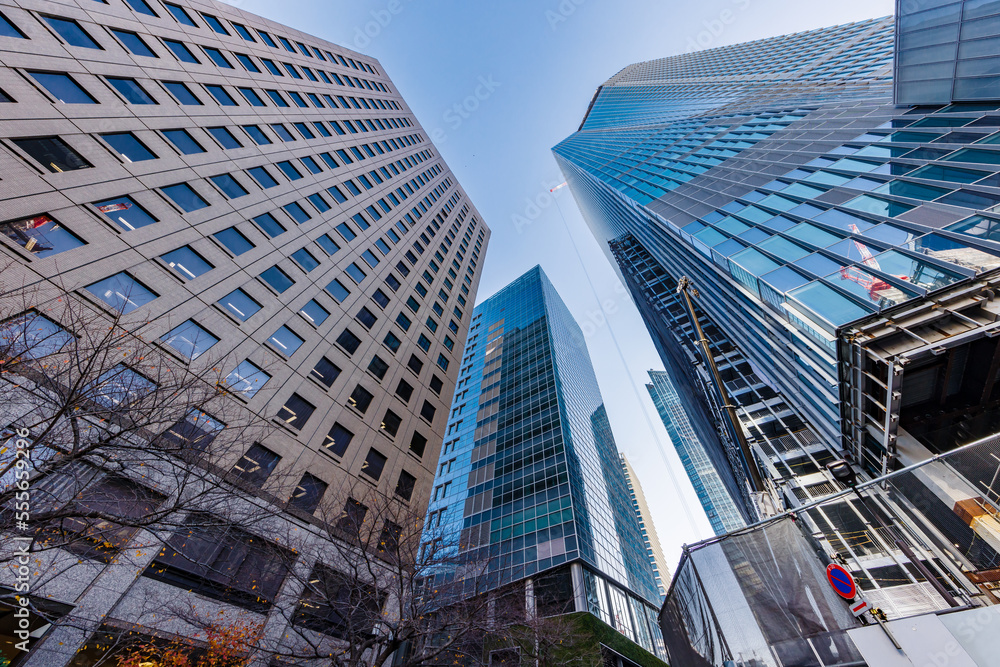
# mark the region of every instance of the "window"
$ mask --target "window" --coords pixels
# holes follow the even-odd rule
[[[277,123],[270,124],[271,129],[275,132],[282,141],[287,142],[294,142],[295,139],[287,128],[283,124]]]
[[[266,189],[275,187],[278,183],[270,173],[268,170],[263,167],[252,167],[246,171],[259,183],[262,188]]]
[[[222,174],[209,179],[230,199],[234,199],[250,194],[231,174]]]
[[[403,313],[401,311],[397,316],[395,321],[404,331],[408,331],[413,322]]]
[[[188,246],[184,246],[175,250],[162,255],[161,258],[171,269],[187,280],[191,280],[210,271],[214,267]]]
[[[226,150],[238,148],[242,148],[242,145],[232,133],[226,127],[211,127],[206,129],[211,136]]]
[[[348,405],[358,410],[363,414],[365,413],[373,400],[374,396],[360,385],[357,385],[348,400]]]
[[[379,480],[383,471],[388,458],[373,448],[372,447],[369,451],[361,470],[365,474],[377,481]]]
[[[386,362],[376,355],[372,359],[367,369],[380,380],[383,380],[390,366]]]
[[[212,15],[202,13],[203,18],[212,30],[219,34],[228,35],[230,34],[225,28],[219,19]]]
[[[30,311],[0,325],[0,349],[11,356],[22,356],[32,359],[36,359],[55,354],[73,339],[72,335],[56,323],[34,311]]]
[[[414,430],[409,447],[412,452],[418,457],[422,457],[427,444],[427,438]]]
[[[100,135],[103,140],[123,159],[128,162],[138,162],[147,160],[156,159],[157,156],[153,153],[140,141],[131,132],[121,132],[119,133],[110,133]]]
[[[389,348],[394,355],[399,349],[401,345],[401,341],[395,334],[390,331],[386,335],[383,341],[384,345]]]
[[[302,429],[315,410],[315,407],[296,393],[293,393],[279,412],[276,418],[292,428],[298,430]]]
[[[282,161],[277,163],[277,165],[282,172],[292,181],[294,181],[302,178],[302,175],[290,161]]]
[[[364,325],[369,330],[374,326],[377,321],[377,317],[366,307],[362,307],[356,315],[356,319]]]
[[[426,297],[428,291],[426,287],[421,282],[417,282],[415,286],[416,290],[421,297]]]
[[[362,257],[369,266],[373,268],[379,264],[379,260],[370,250],[366,250],[362,253]]]
[[[108,82],[127,102],[137,105],[154,105],[158,103],[133,79],[121,77],[107,77]]]
[[[454,341],[451,337],[446,335],[444,339],[444,345],[449,351],[453,351],[454,347]]]
[[[428,352],[431,344],[431,341],[423,334],[421,334],[418,339],[417,344],[424,352]]]
[[[273,143],[257,125],[248,125],[243,127],[244,130],[257,145],[267,145]]]
[[[319,193],[316,193],[308,196],[309,201],[313,204],[320,213],[324,213],[331,208]]]
[[[430,388],[437,394],[440,395],[443,388],[443,381],[434,374],[429,384]]]
[[[162,82],[166,88],[177,100],[182,105],[202,105],[201,101],[197,98],[185,84],[180,82]]]
[[[264,31],[257,30],[258,35],[259,35],[264,43],[273,48],[277,48],[277,45],[268,33]]]
[[[133,403],[155,391],[157,385],[147,378],[129,368],[123,364],[119,364],[98,377],[87,389],[94,392],[91,396],[94,401],[108,408],[114,408],[120,405],[128,405]]]
[[[305,123],[299,122],[293,124],[299,133],[307,140],[315,138],[315,134],[311,131]],[[305,106],[304,103],[298,106]]]
[[[283,325],[267,341],[275,350],[289,357],[304,343],[304,340],[287,327]]]
[[[324,288],[339,304],[350,295],[350,291],[338,280],[335,279]]]
[[[341,373],[341,369],[323,356],[312,370],[310,376],[319,382],[328,389],[332,387],[334,383]]]
[[[261,58],[261,60],[264,64],[267,70],[273,75],[279,77],[283,77],[284,75],[278,68],[272,60],[264,58]]]
[[[342,458],[354,436],[354,434],[338,422],[333,425],[322,446],[326,452]]]
[[[27,37],[13,24],[2,14],[0,14],[0,36],[22,39],[27,39]]]
[[[338,337],[336,342],[350,355],[357,351],[361,343],[361,339],[356,336],[349,329],[345,329]]]
[[[276,106],[282,108],[289,107],[288,103],[280,93],[276,90],[269,89],[265,91],[272,101]]]
[[[309,513],[313,513],[319,504],[329,485],[310,473],[304,473],[298,485],[294,490],[289,500],[288,504],[290,508],[299,510]]]
[[[42,16],[45,21],[68,45],[73,46],[100,50],[101,48],[93,39],[77,22],[67,19],[46,16]],[[7,36],[15,36],[7,34],[5,31],[0,31],[0,34]]]
[[[227,376],[226,383],[233,392],[240,394],[249,399],[255,395],[270,379],[271,375],[267,373],[255,364],[248,360],[244,360]]]
[[[110,30],[119,40],[131,54],[146,57],[158,57],[141,38],[137,33],[115,29]]]
[[[420,306],[418,301],[414,297],[408,296],[406,303],[407,307],[414,313],[418,312]]]
[[[336,228],[337,232],[341,235],[344,240],[348,243],[358,236],[356,234],[347,223],[339,223]]]
[[[197,409],[191,409],[184,418],[161,435],[160,439],[176,445],[185,450],[197,452],[204,452],[207,448],[224,429],[226,425]]]
[[[260,311],[262,306],[245,292],[243,289],[236,289],[221,299],[218,303],[227,312],[241,321],[246,321],[253,315]]]
[[[330,315],[328,311],[315,300],[311,300],[302,306],[299,312],[305,319],[315,326],[321,326]]]
[[[182,154],[195,154],[205,152],[205,149],[185,130],[179,128],[174,130],[164,130],[163,134],[178,150]]]
[[[294,281],[282,269],[275,265],[266,270],[260,274],[260,278],[267,284],[280,294],[286,291],[294,285]]]
[[[308,156],[304,156],[300,158],[301,161],[311,173],[316,174],[321,173],[322,170],[318,163],[312,157]]]
[[[174,40],[164,39],[164,42],[179,61],[195,64],[201,63],[191,50],[182,42]]]
[[[380,289],[378,289],[372,294],[372,299],[383,309],[389,305],[390,301],[389,297]]]
[[[411,474],[403,470],[400,474],[394,494],[400,497],[407,501],[411,499],[416,483],[416,478]]]
[[[416,356],[411,354],[411,356],[408,361],[407,366],[415,373],[419,375],[422,369],[423,365],[423,361]]]
[[[398,290],[401,285],[400,281],[392,274],[388,274],[385,280],[386,283],[394,292]]]
[[[251,106],[262,107],[266,106],[265,102],[260,97],[252,88],[246,87],[238,87],[239,91],[245,99]]]
[[[324,234],[316,239],[316,243],[320,246],[322,250],[332,257],[340,248],[334,240],[328,235]]]
[[[396,267],[404,277],[408,276],[411,270],[401,261],[396,263]]]
[[[161,341],[173,348],[187,359],[195,360],[214,345],[219,342],[219,338],[215,336],[191,320],[190,319],[172,330],[162,337]]]
[[[304,247],[291,255],[292,259],[307,273],[310,272],[319,266],[319,263]]]
[[[206,89],[221,106],[238,106],[237,102],[229,94],[222,86],[216,85],[206,85]]]
[[[380,425],[380,429],[389,435],[395,437],[402,422],[401,418],[397,414],[390,410],[387,410],[383,419]]]
[[[91,168],[91,164],[75,151],[65,142],[58,137],[43,137],[28,139],[16,139],[12,142],[36,161],[46,167],[50,172],[55,173]]]
[[[238,23],[233,22],[232,25],[241,38],[242,38],[246,41],[252,42],[256,42],[246,27]]]
[[[234,467],[232,473],[244,481],[260,488],[273,471],[281,457],[277,454],[258,443],[254,443]]]
[[[90,285],[84,288],[89,292],[123,314],[131,312],[155,299],[158,295],[144,286],[126,273],[122,272],[111,276]]]
[[[312,218],[298,202],[293,202],[282,207],[290,217],[298,224],[302,224]]]
[[[185,212],[192,212],[208,206],[209,204],[195,192],[191,186],[185,183],[181,183],[175,185],[163,187],[162,190],[173,202]]]
[[[126,2],[135,12],[151,16],[156,17],[157,15],[145,0],[125,0]]]
[[[69,75],[65,74],[33,71],[29,73],[34,80],[42,86],[56,99],[64,103],[97,104],[97,100],[88,93],[72,79]]]
[[[215,239],[219,242],[234,255],[238,256],[254,248],[254,244],[249,241],[245,236],[234,227],[230,227],[213,235]]]
[[[350,538],[353,534],[353,539],[356,540],[360,537],[360,534],[368,508],[364,505],[353,498],[349,498],[345,506],[344,510],[335,527],[340,532],[345,534]]]
[[[325,634],[338,639],[350,639],[353,633],[371,634],[379,621],[383,602],[376,588],[367,584],[363,585],[317,562],[309,576],[309,582],[303,591],[291,623],[297,626]],[[358,542],[360,530],[366,508],[355,501],[350,501],[362,508],[359,518],[355,518],[356,510],[345,510],[342,520],[346,527],[337,527],[351,539]]]
[[[443,354],[439,354],[439,356],[437,360],[437,364],[442,370],[447,371],[450,362]]]
[[[183,8],[177,5],[169,3],[165,3],[165,5],[170,12],[179,23],[193,27],[197,27],[196,23],[191,18]]]
[[[353,263],[346,267],[345,271],[355,282],[359,284],[365,279],[366,275],[355,263]]]
[[[429,401],[425,400],[422,406],[420,413],[421,417],[422,417],[429,422],[433,422],[434,417],[436,413],[436,409]]]
[[[235,53],[237,60],[243,65],[245,69],[253,73],[260,73],[261,71],[249,56],[244,54]]]
[[[304,78],[301,75],[293,65],[289,63],[282,62],[282,64],[286,70],[289,74],[291,76],[296,79],[300,79]]]

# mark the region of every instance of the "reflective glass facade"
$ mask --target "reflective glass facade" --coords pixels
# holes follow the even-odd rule
[[[440,539],[444,545],[457,545],[476,562],[491,558],[498,585],[520,580],[576,560],[604,575],[618,595],[631,598],[625,589],[655,604],[659,595],[582,331],[539,266],[534,268],[475,308],[432,495],[425,532],[425,543]]]

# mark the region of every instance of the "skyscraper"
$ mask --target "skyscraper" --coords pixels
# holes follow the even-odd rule
[[[203,360],[212,359],[236,410],[259,416],[275,431],[218,464],[257,488],[280,477],[291,484],[266,488],[278,505],[302,512],[305,532],[320,523],[312,514],[320,498],[359,483],[424,515],[490,232],[377,60],[213,0],[84,0],[56,4],[0,3],[0,112],[3,116],[0,179],[0,294],[26,287],[38,302],[0,326],[4,344],[44,331],[48,340],[63,340],[62,324],[38,313],[63,297],[152,344],[183,372],[210,373]],[[100,623],[115,623],[113,609],[126,609],[134,590],[178,586],[240,606],[238,593],[274,602],[281,579],[260,586],[248,555],[241,578],[224,580],[193,556],[184,563],[156,547],[132,564],[121,562],[100,573],[89,561],[33,593],[80,616],[75,630],[55,625],[31,638],[49,649],[45,664],[66,662]],[[219,416],[193,412],[170,436],[187,440],[225,429]],[[140,399],[149,381],[125,359],[117,373],[130,388],[122,400]],[[5,405],[4,440],[22,414]]]
[[[499,585],[530,580],[537,599],[548,600],[541,613],[589,612],[647,650],[662,656],[655,610],[659,595],[582,331],[540,267],[535,267],[475,307],[425,527],[424,542],[455,546],[473,562],[488,562]]]
[[[955,78],[943,68],[893,69],[895,20],[887,17],[629,65],[598,88],[578,130],[553,149],[591,230],[630,289],[673,382],[699,391],[678,391],[692,426],[710,457],[726,487],[749,521],[844,489],[826,465],[846,457],[860,476],[876,476],[997,432],[997,344],[991,334],[1000,255],[994,209],[1000,204],[1000,155],[990,147],[1000,138],[1000,94],[968,104],[935,99],[936,106],[895,106],[894,97],[917,72]],[[926,497],[923,517],[944,535],[934,558],[959,559],[974,571],[995,569],[999,544],[986,528],[971,526],[956,508],[991,486],[995,465],[987,464],[965,471],[961,489],[934,475],[921,479]],[[969,12],[995,14],[994,6],[964,2],[963,57],[986,52],[998,33]],[[839,539],[859,509],[847,499],[815,527],[831,554],[849,551]],[[899,600],[930,581],[928,577],[893,580],[867,572],[879,594]],[[954,6],[917,16],[918,3],[902,3],[900,44]],[[953,90],[990,90],[988,74],[965,62]],[[913,558],[886,544],[870,555],[853,554],[850,566],[860,577],[870,561],[890,555],[902,563]],[[910,55],[929,58],[946,50],[920,47]],[[942,603],[932,595],[917,606],[930,611]],[[931,28],[913,45],[933,43]],[[951,569],[952,584],[961,587],[963,574]]]
[[[661,596],[664,596],[670,577],[670,571],[663,553],[649,507],[639,479],[624,453],[621,453],[621,461],[624,474],[631,501],[639,522],[640,531],[653,571],[654,579]]]

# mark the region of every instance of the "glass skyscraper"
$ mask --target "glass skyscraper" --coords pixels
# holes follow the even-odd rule
[[[498,585],[531,579],[537,589],[564,590],[571,609],[592,613],[650,652],[661,654],[655,608],[659,595],[582,331],[540,267],[535,267],[475,308],[424,530],[424,540],[459,549],[473,562],[488,562]]]
[[[843,489],[826,465],[846,458],[863,477],[880,475],[1000,431],[999,349],[993,334],[1000,260],[1000,92],[984,78],[962,83],[962,76],[987,76],[998,3],[912,3],[896,18],[875,19],[629,65],[599,87],[578,130],[553,149],[586,220],[636,301],[695,433],[745,520],[752,521]],[[985,462],[981,469],[962,470],[963,485],[951,485],[945,472],[927,476],[925,515],[971,571],[995,568],[998,543],[987,530],[956,519],[955,504],[974,500],[991,482],[996,467]],[[950,96],[907,107],[901,92],[915,71],[894,62],[896,25],[900,25],[900,43],[931,59],[932,27],[916,42],[910,32],[960,10],[963,58],[977,56],[975,67],[961,64]],[[845,513],[825,515],[816,531],[833,553],[846,551],[832,534],[845,532],[860,510],[845,500]],[[850,566],[886,591],[906,579],[870,575],[878,558],[909,559],[891,546],[852,560]],[[702,328],[713,358],[705,358],[691,316]],[[691,281],[693,314],[677,289]],[[959,90],[993,91],[973,102]],[[915,6],[934,6],[919,24]],[[719,371],[721,387],[706,370],[712,361]],[[727,417],[727,404],[739,408],[735,422]],[[958,34],[957,22],[948,18],[948,32]]]

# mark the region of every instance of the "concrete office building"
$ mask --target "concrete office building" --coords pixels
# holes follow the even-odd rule
[[[486,562],[497,586],[528,582],[539,615],[589,613],[652,655],[664,658],[655,612],[659,594],[582,331],[540,267],[535,267],[478,305],[473,316],[424,531],[424,542],[458,549],[472,563]],[[624,657],[605,646],[608,661]]]
[[[653,571],[654,579],[661,596],[665,595],[667,582],[671,579],[670,571],[663,553],[648,504],[640,482],[633,468],[624,453],[621,453],[621,461],[624,474],[631,501],[639,522],[640,531]]]
[[[239,409],[267,420],[275,432],[219,465],[254,468],[258,487],[270,475],[291,480],[273,495],[301,510],[297,525],[323,539],[322,524],[311,515],[320,497],[360,484],[406,504],[420,517],[426,508],[490,232],[381,66],[376,60],[217,1],[206,0],[81,0],[66,2],[0,2],[0,294],[25,287],[42,302],[64,296],[123,324],[183,367],[199,368],[197,358],[219,360],[223,384]],[[130,616],[130,598],[186,590],[217,597],[219,605],[240,607],[239,596],[261,582],[228,580],[225,594],[212,593],[197,563],[170,562],[172,577],[151,578],[159,549],[146,549],[143,555],[96,569],[86,563],[31,594],[59,613],[33,626],[32,655],[6,656],[28,666],[68,663],[97,627],[145,621]],[[31,325],[59,337],[60,324],[33,312],[0,324],[7,340]],[[277,578],[252,593],[266,604],[252,608],[267,619],[267,609],[279,596],[297,596]],[[187,434],[222,429],[210,416],[194,414],[176,430]],[[18,412],[10,404],[0,409],[5,441],[19,425]],[[137,394],[142,378],[124,366]]]

